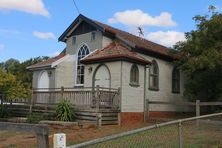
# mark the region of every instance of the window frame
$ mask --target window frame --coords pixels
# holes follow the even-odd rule
[[[75,45],[76,43],[76,36],[72,36],[72,45]]]
[[[139,87],[140,86],[139,83],[139,69],[137,65],[135,64],[134,63],[131,67],[130,72],[130,84],[129,82],[130,86]],[[133,73],[134,72],[136,73]]]
[[[91,33],[91,42],[96,40],[96,33],[97,32],[93,31]]]
[[[78,51],[76,54],[76,66],[75,71],[76,69],[75,76],[75,86],[83,86],[84,84],[85,72],[85,68],[84,64],[82,64],[81,65],[80,60],[85,57],[89,54],[90,54],[90,49],[88,45],[84,43],[83,43],[79,46]],[[81,81],[82,79],[83,83],[82,84]],[[81,52],[81,55],[78,54]],[[77,78],[81,77],[80,78],[80,80]],[[84,51],[84,52],[82,51],[83,49]],[[85,51],[88,50],[88,52]],[[80,82],[80,84],[79,82],[78,84],[79,80]],[[83,54],[84,53],[86,54]]]
[[[180,92],[180,70],[176,67],[174,67],[172,73],[172,93],[176,93],[179,94]],[[176,85],[176,82],[178,84]],[[178,86],[179,87],[175,87],[177,86]]]
[[[153,60],[151,65],[149,69],[149,90],[158,91],[159,91],[159,68],[158,63],[154,60]],[[154,79],[152,83],[153,83],[151,86],[151,78],[153,78]],[[156,82],[156,86],[152,85],[154,84],[154,81],[156,81],[155,84]]]

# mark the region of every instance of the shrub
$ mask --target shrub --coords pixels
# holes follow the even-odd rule
[[[39,123],[39,121],[44,120],[44,116],[42,114],[38,113],[30,113],[27,117],[27,121],[25,122],[32,123]]]
[[[57,104],[56,111],[56,116],[58,120],[63,121],[72,121],[73,119],[74,114],[73,113],[74,109],[71,103],[68,101],[62,98],[58,105]]]
[[[9,114],[6,107],[4,105],[0,105],[0,118],[5,118],[9,116]]]

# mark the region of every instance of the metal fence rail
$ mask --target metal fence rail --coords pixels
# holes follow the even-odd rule
[[[162,123],[130,131],[93,140],[71,146],[68,148],[91,147],[181,147],[218,147],[222,146],[222,138],[221,140],[222,134],[222,113],[216,113],[214,114],[204,115],[202,116],[189,118]]]

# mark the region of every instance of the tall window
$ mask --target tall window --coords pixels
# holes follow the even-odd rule
[[[137,66],[138,65],[133,64],[135,65],[132,65],[130,73],[130,84],[133,85],[139,85],[139,70]]]
[[[172,92],[175,93],[180,93],[180,72],[178,68],[174,68],[172,74]]]
[[[78,53],[77,66],[77,71],[76,84],[80,84],[80,85],[84,84],[84,65],[80,63],[80,60],[84,57],[89,54],[89,50],[87,46],[83,44],[80,48]]]
[[[91,33],[91,41],[94,41],[96,38],[96,32],[94,31],[92,32]]]
[[[76,43],[76,36],[73,36],[72,39],[72,45],[75,45]]]
[[[154,90],[158,90],[159,88],[159,70],[157,62],[154,60],[153,59],[152,64],[150,68],[149,75],[149,89]]]

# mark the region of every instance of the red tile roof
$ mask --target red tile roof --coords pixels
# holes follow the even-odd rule
[[[134,35],[124,31],[117,29],[105,24],[99,22],[94,20],[91,20],[99,26],[105,29],[105,32],[108,32],[116,35],[136,45],[137,48],[141,48],[146,50],[147,51],[163,55],[174,59],[175,57],[171,54],[172,50],[172,49],[166,47],[161,45],[148,40]]]
[[[72,22],[72,23],[63,33],[59,38],[59,41],[61,41],[65,42],[66,40],[67,35],[73,28],[77,23],[78,25],[79,20],[81,20],[85,21],[91,25],[92,25],[97,28],[97,29],[115,37],[120,39],[130,46],[135,47],[138,51],[148,55],[153,56],[167,60],[173,61],[172,60],[178,59],[172,52],[173,50],[164,46],[161,45],[145,39],[143,37],[143,39],[139,37],[129,33],[115,28],[97,21],[89,18],[81,14]]]
[[[49,59],[38,63],[30,66],[26,68],[29,69],[37,68],[51,66],[52,63],[64,57],[65,55],[62,53],[57,56],[50,58]]]
[[[89,63],[105,61],[109,60],[110,61],[118,59],[131,60],[131,61],[139,63],[145,65],[150,64],[150,62],[146,60],[141,56],[137,54],[138,53],[132,51],[122,44],[118,42],[112,42],[107,46],[102,49],[98,50],[97,50],[81,60],[81,62],[86,64]]]

